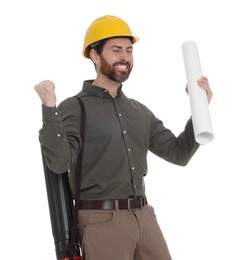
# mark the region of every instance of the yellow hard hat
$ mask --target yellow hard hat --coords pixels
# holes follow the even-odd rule
[[[127,23],[121,19],[115,16],[107,15],[106,15],[95,20],[90,26],[87,31],[85,35],[83,49],[83,55],[87,58],[89,58],[89,46],[94,43],[101,40],[113,37],[119,37],[121,36],[132,37],[132,43],[136,43],[139,39],[138,37],[132,35],[132,33]]]

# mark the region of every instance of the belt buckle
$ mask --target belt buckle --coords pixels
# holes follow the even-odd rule
[[[142,209],[143,207],[143,197],[138,197],[134,198],[129,198],[127,202],[128,210],[129,211],[136,211],[138,209]],[[134,208],[131,208],[131,204],[129,203],[134,200],[139,200],[140,202],[140,207],[136,208],[138,207]]]

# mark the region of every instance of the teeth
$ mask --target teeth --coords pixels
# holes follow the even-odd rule
[[[126,67],[128,66],[123,65],[122,65],[115,66],[118,68],[123,70],[128,68]]]

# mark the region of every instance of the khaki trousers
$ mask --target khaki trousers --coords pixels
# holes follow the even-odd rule
[[[156,219],[154,210],[150,205],[146,205],[144,208],[133,211],[123,210],[79,210],[79,235],[83,253],[83,260],[172,260],[166,243]]]

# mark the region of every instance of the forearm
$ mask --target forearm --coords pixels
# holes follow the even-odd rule
[[[62,173],[68,170],[76,159],[79,148],[79,132],[77,133],[75,126],[71,126],[71,123],[64,122],[61,116],[61,111],[56,108],[49,108],[42,105],[43,119],[43,126],[40,132],[39,137],[40,143],[46,159],[48,167],[52,170],[57,173]],[[69,115],[66,120],[70,121]]]
[[[190,118],[187,123],[183,132],[177,137],[169,130],[165,128],[158,121],[156,128],[156,133],[152,139],[150,150],[157,155],[163,159],[175,164],[182,166],[186,165],[197,150],[200,145],[195,141],[194,137],[192,121]]]
[[[176,145],[177,143],[178,150],[180,155],[178,156],[182,158],[182,164],[180,165],[184,166],[187,165],[187,164],[198,149],[200,145],[195,141],[194,133],[193,128],[192,119],[188,119],[187,123],[184,130],[177,138]]]

